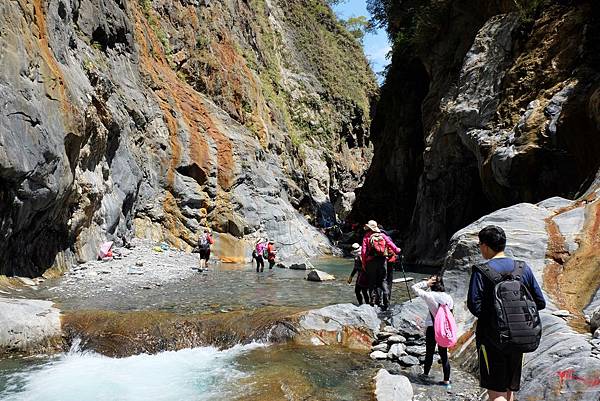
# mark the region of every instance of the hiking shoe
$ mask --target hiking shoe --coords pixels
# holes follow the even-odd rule
[[[451,383],[446,383],[443,381],[438,382],[438,384],[442,386],[446,391],[450,391],[452,388]]]

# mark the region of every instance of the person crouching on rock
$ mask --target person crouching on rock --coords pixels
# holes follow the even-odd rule
[[[363,238],[362,245],[361,255],[363,270],[365,270],[368,278],[371,305],[377,304],[378,306],[383,301],[382,309],[386,310],[389,305],[389,298],[386,293],[384,282],[386,278],[386,265],[388,249],[391,249],[395,254],[399,254],[401,250],[394,244],[388,236],[383,234],[374,220],[370,220],[364,227],[366,232]]]
[[[264,270],[264,258],[263,256],[265,252],[267,245],[267,244],[264,239],[261,238],[256,244],[255,247],[255,259],[257,264],[256,267],[256,271],[259,272],[263,272]]]
[[[348,279],[348,285],[352,282],[354,275],[358,273],[357,280],[355,286],[355,292],[357,300],[359,305],[363,305],[363,297],[364,299],[364,303],[369,304],[368,284],[368,280],[365,271],[363,270],[361,258],[360,253],[360,245],[357,243],[352,243],[352,253],[354,257],[354,267]]]
[[[268,240],[267,251],[267,258],[269,265],[269,269],[272,269],[275,264],[275,260],[277,251],[275,249],[274,241],[270,240],[269,242]]]
[[[451,296],[445,292],[442,276],[435,275],[424,281],[417,283],[412,286],[413,291],[424,300],[428,308],[428,314],[426,320],[426,352],[423,375],[427,377],[430,371],[436,346],[434,327],[434,317],[437,313],[440,305],[445,304],[451,311],[453,308],[453,300]],[[448,358],[447,348],[438,346],[438,352],[440,356],[442,364],[444,377],[443,381],[439,383],[449,389],[450,383],[450,366]],[[427,292],[423,289],[431,289]]]
[[[200,235],[198,242],[198,246],[200,259],[200,270],[204,270],[210,257],[211,245],[214,244],[214,240],[211,235],[211,230],[208,228],[204,229],[204,233]]]

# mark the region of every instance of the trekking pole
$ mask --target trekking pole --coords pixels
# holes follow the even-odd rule
[[[403,259],[403,255],[400,255],[400,263],[403,274],[404,280],[407,290],[408,295],[409,297],[409,301],[412,302],[412,299],[406,278],[405,269],[404,270]]]

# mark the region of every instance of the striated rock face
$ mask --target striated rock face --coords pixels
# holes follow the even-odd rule
[[[281,256],[328,253],[329,242],[308,223],[327,225],[348,211],[345,201],[360,182],[370,158],[368,105],[377,85],[359,45],[341,25],[323,1],[235,0],[222,1],[112,0],[20,0],[0,4],[0,96],[3,100],[0,122],[0,274],[38,275],[51,266],[61,269],[75,261],[95,258],[99,244],[107,239],[125,244],[133,235],[160,240],[189,249],[202,225],[209,225],[225,237],[233,260],[248,249],[243,237],[269,236],[277,241]]]
[[[404,229],[409,257],[425,262],[440,264],[452,233],[490,211],[521,202],[536,202],[555,195],[571,198],[585,189],[594,178],[599,166],[600,134],[598,99],[600,88],[600,64],[597,56],[600,27],[598,3],[590,1],[543,5],[536,11],[522,8],[527,2],[477,2],[462,0],[446,0],[404,10],[411,2],[391,6],[385,19],[391,36],[414,34],[408,44],[398,42],[375,115],[372,132],[375,154],[363,188],[358,193],[353,215],[356,220],[374,218],[388,226]],[[419,18],[434,21],[441,16],[444,21],[429,29],[418,24]],[[412,19],[406,16],[414,12],[418,14]]]
[[[473,324],[475,319],[466,308],[466,293],[472,266],[483,261],[479,253],[477,234],[481,228],[489,224],[500,225],[507,233],[507,254],[521,260],[525,260],[531,267],[546,296],[548,307],[541,312],[543,331],[540,347],[533,353],[525,354],[520,398],[535,400],[597,400],[597,390],[592,383],[600,367],[597,346],[591,339],[588,327],[584,320],[583,311],[600,287],[600,276],[598,272],[598,228],[600,205],[597,186],[588,197],[576,202],[557,197],[546,200],[535,205],[525,203],[499,210],[478,220],[455,234],[452,238],[444,267],[444,279],[448,290],[455,299],[455,314],[462,336],[453,352],[454,357],[465,367],[475,369],[477,361],[474,346]],[[565,371],[584,380],[565,379]],[[413,311],[409,307],[406,312],[402,311],[405,320]]]

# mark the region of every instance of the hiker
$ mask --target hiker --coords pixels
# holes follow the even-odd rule
[[[542,292],[529,266],[524,262],[515,260],[505,255],[506,235],[502,228],[495,226],[487,226],[478,233],[480,253],[487,262],[473,268],[469,286],[467,305],[472,314],[478,318],[476,329],[476,342],[479,360],[480,386],[488,390],[489,401],[512,401],[515,392],[520,389],[521,372],[523,360],[523,352],[530,352],[537,348],[541,334],[541,325],[537,311],[545,308],[546,303]],[[510,314],[506,319],[502,318],[504,328],[509,327],[508,334],[503,329],[501,338],[496,309],[500,308],[520,309],[520,314]],[[508,291],[497,291],[503,286],[507,286],[517,284]],[[513,335],[518,330],[519,335]]]
[[[367,275],[369,284],[370,302],[371,305],[380,305],[384,311],[389,307],[389,297],[387,294],[387,289],[384,283],[386,276],[386,259],[389,248],[396,254],[400,253],[400,249],[394,244],[388,236],[381,233],[379,228],[374,220],[370,220],[364,227],[366,231],[362,241],[361,258],[363,268]]]
[[[210,257],[211,248],[210,248],[213,243],[214,245],[214,240],[212,237],[210,228],[205,228],[203,234],[199,236],[198,245],[200,261],[200,271],[206,269],[207,263]]]
[[[254,252],[256,256],[255,255],[256,265],[256,272],[263,272],[264,270],[264,257],[267,245],[266,241],[263,238],[259,239],[255,246],[255,250]]]
[[[269,265],[269,269],[272,269],[275,264],[275,259],[277,251],[275,249],[274,241],[270,240],[269,239],[266,249],[267,254],[267,258]]]
[[[388,255],[386,258],[386,278],[384,282],[384,296],[388,299],[388,304],[391,302],[392,288],[394,276],[394,267],[396,263],[397,263],[399,259],[399,255],[388,245],[387,251]],[[386,236],[388,234],[382,234]]]
[[[363,297],[364,299],[364,303],[369,304],[368,281],[365,271],[363,270],[361,257],[360,254],[360,245],[357,243],[352,243],[352,254],[354,257],[354,267],[347,281],[351,285],[354,275],[358,273],[357,280],[355,286],[355,294],[359,305],[363,305]]]
[[[412,288],[417,295],[424,300],[428,308],[428,314],[425,322],[426,328],[425,336],[426,338],[426,353],[423,371],[423,376],[428,377],[433,362],[433,358],[436,346],[437,346],[443,369],[443,381],[438,383],[442,385],[450,390],[450,364],[448,358],[447,348],[443,347],[436,343],[434,327],[434,319],[438,312],[440,305],[446,305],[450,311],[453,309],[453,300],[451,296],[445,292],[445,288],[443,282],[442,277],[438,275],[433,275],[426,280],[413,285]],[[429,291],[425,291],[426,287]]]

